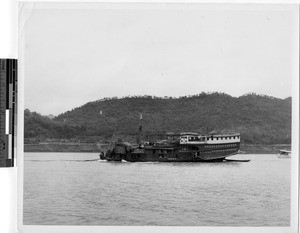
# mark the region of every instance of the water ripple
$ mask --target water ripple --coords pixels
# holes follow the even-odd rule
[[[288,226],[290,221],[290,160],[280,160],[274,155],[243,155],[242,159],[251,159],[250,163],[159,163],[155,162],[147,163],[112,163],[99,160],[98,154],[34,153],[25,153],[24,191],[24,224],[45,225],[122,225],[199,226]]]

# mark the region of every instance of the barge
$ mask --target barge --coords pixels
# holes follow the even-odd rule
[[[110,161],[122,161],[122,160],[130,162],[220,162],[226,160],[227,157],[238,154],[240,147],[240,134],[235,132],[229,132],[211,133],[203,135],[192,132],[184,132],[182,133],[169,133],[166,135],[166,139],[154,142],[143,142],[136,146],[134,146],[126,142],[120,140],[114,143],[108,151],[100,153],[100,159]]]

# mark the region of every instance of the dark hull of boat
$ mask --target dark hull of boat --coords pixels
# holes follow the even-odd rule
[[[207,147],[201,146],[188,148],[187,146],[173,147],[172,146],[166,147],[153,147],[151,146],[143,148],[139,148],[129,151],[121,150],[122,152],[117,153],[113,151],[107,153],[104,159],[108,161],[120,161],[122,160],[130,162],[221,162],[227,157],[232,156],[238,154],[239,148],[239,142],[230,147],[227,145],[223,145],[213,149],[211,148],[207,149]]]
[[[224,158],[212,159],[207,160],[195,159],[165,159],[149,160],[133,159],[132,160],[124,159],[124,161],[131,162],[164,162],[168,163],[173,162],[201,162],[205,163],[212,162],[223,162],[225,158],[224,156]]]

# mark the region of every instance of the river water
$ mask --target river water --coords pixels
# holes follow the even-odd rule
[[[232,157],[242,159],[252,159],[247,163],[230,162],[216,163],[136,163],[122,162],[122,163],[99,161],[98,154],[90,153],[25,153],[24,172],[24,213],[23,224],[28,225],[129,225],[191,226],[290,226],[290,209],[291,159],[279,159],[274,155],[255,155],[245,154]]]

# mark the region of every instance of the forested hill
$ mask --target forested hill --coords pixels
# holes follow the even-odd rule
[[[168,97],[160,98],[149,96],[125,97],[120,99],[116,98],[108,98],[88,103],[82,106],[66,112],[52,119],[33,113],[28,110],[25,111],[25,138],[36,137],[61,138],[108,138],[115,132],[124,135],[134,136],[138,133],[140,113],[143,117],[143,133],[145,137],[151,137],[161,135],[167,132],[188,131],[204,133],[214,130],[229,130],[233,129],[241,134],[244,143],[267,144],[277,144],[290,143],[291,139],[291,98],[281,99],[265,96],[253,94],[245,95],[237,98],[221,93],[214,93],[210,94],[202,93],[198,95],[175,98]]]

